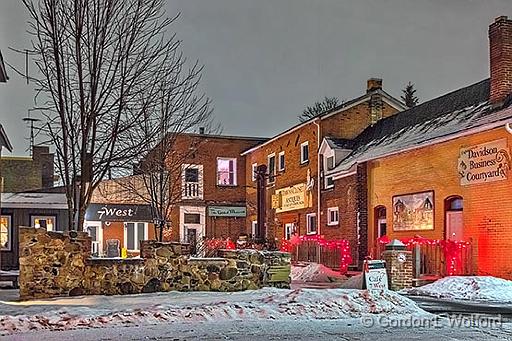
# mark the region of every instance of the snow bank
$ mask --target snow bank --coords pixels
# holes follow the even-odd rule
[[[489,276],[453,276],[440,279],[433,283],[416,288],[407,289],[402,292],[411,295],[428,296],[432,297],[464,300],[483,301],[507,303],[512,303],[512,281],[502,279]]]
[[[390,316],[409,315],[429,315],[412,301],[391,291],[372,293],[360,290],[329,289],[325,290],[305,289],[289,290],[266,288],[261,290],[238,293],[210,293],[209,297],[196,293],[175,293],[138,295],[145,296],[145,306],[121,311],[123,305],[111,306],[101,303],[91,307],[77,306],[56,306],[54,311],[49,309],[41,313],[10,316],[0,316],[0,335],[37,330],[66,330],[80,328],[91,328],[193,321],[205,321],[259,319],[269,320],[280,319],[338,319],[355,318],[370,314],[385,314]],[[97,296],[95,301],[101,302],[102,296]],[[70,298],[71,303],[75,298]],[[159,302],[161,304],[149,304]]]
[[[332,270],[321,264],[315,263],[309,263],[305,266],[292,266],[291,275],[292,281],[307,282],[321,282],[326,283],[339,281],[345,279],[345,276],[340,274],[340,273]]]

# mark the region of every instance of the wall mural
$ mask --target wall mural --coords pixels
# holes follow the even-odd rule
[[[430,230],[434,229],[434,192],[433,191],[393,196],[393,231],[399,231],[424,230]]]

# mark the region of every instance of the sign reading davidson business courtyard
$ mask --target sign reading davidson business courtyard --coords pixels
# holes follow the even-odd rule
[[[486,143],[460,149],[460,154],[458,162],[458,168],[461,185],[468,185],[503,180],[507,179],[507,174],[511,166],[511,161],[506,139],[501,139]]]

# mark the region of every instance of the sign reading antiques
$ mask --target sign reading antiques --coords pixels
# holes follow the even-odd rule
[[[208,214],[209,216],[218,217],[246,217],[247,213],[246,211],[246,207],[242,207],[222,206],[211,206],[209,207],[208,208]]]
[[[507,179],[507,174],[512,165],[506,139],[501,139],[486,143],[460,149],[460,155],[458,161],[458,169],[461,185],[468,185],[503,180]]]
[[[272,205],[274,209],[275,207],[277,213],[294,210],[305,208],[307,208],[309,200],[307,198],[306,188],[306,184],[302,183],[296,185],[276,190],[276,194],[272,197]]]
[[[92,221],[122,221],[126,222],[143,221],[153,221],[149,205],[133,205],[111,204],[91,204],[87,207],[85,220]]]

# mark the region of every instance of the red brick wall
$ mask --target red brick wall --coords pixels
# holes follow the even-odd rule
[[[491,102],[495,103],[502,102],[512,91],[512,20],[507,19],[507,17],[498,17],[495,22],[490,25],[489,29],[490,51],[490,64],[491,86],[491,92],[490,96]]]

